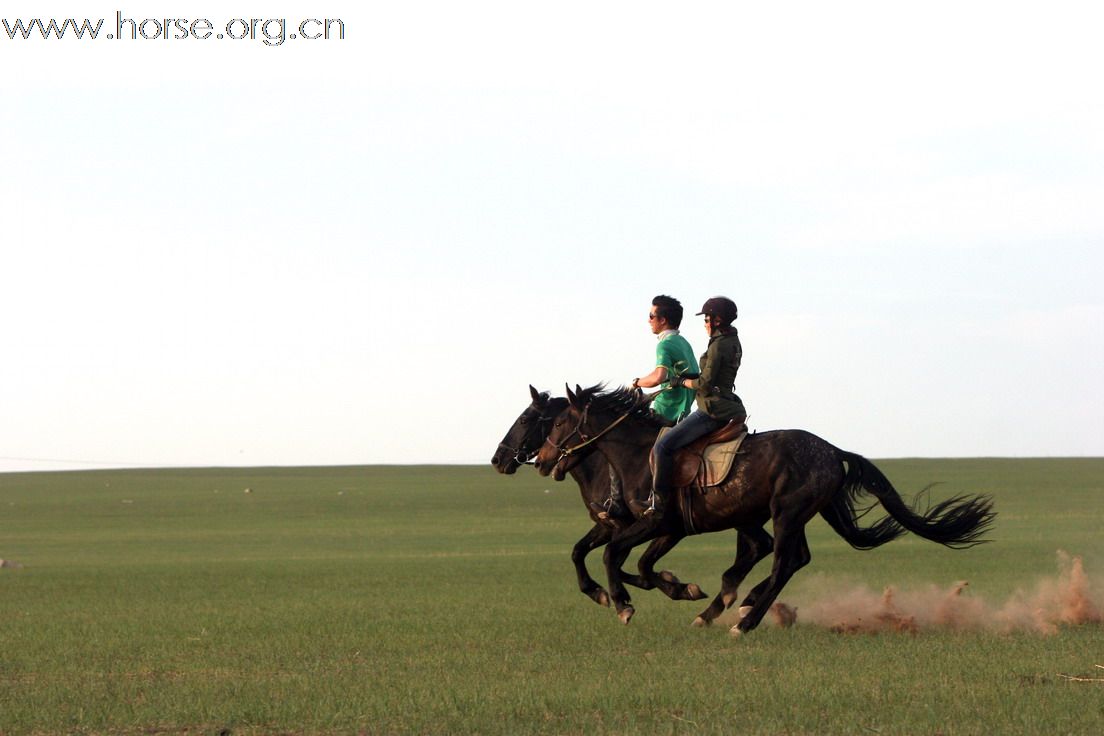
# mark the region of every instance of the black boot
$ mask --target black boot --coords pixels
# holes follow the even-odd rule
[[[631,516],[616,498],[608,498],[604,504],[593,502],[588,504],[598,521],[614,529],[621,528],[625,523],[633,520]]]
[[[646,500],[642,501],[634,499],[630,500],[629,504],[634,515],[638,518],[653,518],[658,519],[662,518],[665,506],[664,503],[664,493],[659,489],[653,489],[653,491]]]
[[[657,455],[655,473],[653,477],[653,490],[646,502],[642,504],[638,503],[633,509],[635,514],[640,518],[651,518],[658,519],[662,518],[665,508],[666,501],[670,498],[673,491],[672,484],[673,471],[670,466],[670,460]]]
[[[612,528],[620,528],[623,523],[634,520],[621,503],[622,495],[622,489],[621,480],[611,466],[609,470],[610,488],[610,495],[603,505],[593,503],[589,504],[599,520]]]

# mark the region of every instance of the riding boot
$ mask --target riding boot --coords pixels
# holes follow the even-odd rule
[[[622,522],[627,520],[628,514],[621,503],[622,497],[621,480],[611,466],[609,470],[610,488],[610,495],[604,503],[591,502],[589,505],[599,521],[613,528],[619,528]]]
[[[614,529],[619,529],[628,521],[632,520],[623,507],[619,504],[611,502],[608,498],[604,505],[596,502],[592,502],[588,505],[599,522],[608,527]]]
[[[639,518],[654,518],[658,519],[662,517],[665,507],[665,499],[669,494],[668,490],[659,488],[655,488],[644,501],[633,499],[629,501],[629,505],[634,515]]]
[[[665,509],[665,505],[674,490],[671,481],[672,471],[669,466],[657,457],[656,469],[653,481],[653,489],[645,504],[636,501],[630,502],[634,512],[639,518],[646,518],[651,517],[657,519],[662,517]]]
[[[622,488],[621,479],[611,466],[609,469],[610,487],[610,495],[607,508],[608,517],[612,519],[619,519],[623,518],[627,515],[622,503]]]
[[[649,498],[649,505],[642,515],[645,517],[653,517],[658,520],[663,516],[666,506],[666,502],[670,494],[670,489],[656,486],[653,490]]]

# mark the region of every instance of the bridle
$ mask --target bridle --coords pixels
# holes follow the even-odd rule
[[[523,437],[518,447],[512,447],[501,441],[498,446],[500,450],[505,450],[513,454],[513,461],[520,465],[533,464],[533,459],[539,449],[540,444],[534,449],[527,446],[530,438],[535,430],[540,430],[545,423],[552,422],[554,418],[545,416],[542,413],[537,419],[533,421],[532,425]],[[547,438],[548,433],[546,430],[541,436]]]
[[[545,441],[559,452],[555,464],[558,464],[567,458],[595,442],[615,428],[632,414],[640,408],[641,404],[636,404],[626,412],[615,419],[607,426],[592,437],[587,436],[584,427],[588,421],[588,415],[591,404],[589,400],[583,410],[578,424],[573,431],[558,444],[551,442],[551,438],[547,437]],[[563,447],[576,435],[582,440],[579,444],[568,447]],[[653,400],[660,392],[656,392],[645,397],[646,402]]]

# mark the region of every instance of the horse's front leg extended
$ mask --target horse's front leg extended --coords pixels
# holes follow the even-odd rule
[[[654,539],[637,563],[642,578],[659,589],[672,600],[697,600],[707,597],[698,585],[693,583],[685,584],[668,571],[663,571],[657,574],[654,568],[657,561],[677,545],[686,535],[681,531],[673,531]]]
[[[609,542],[612,537],[612,529],[602,524],[595,524],[595,526],[574,545],[571,557],[576,570],[580,591],[599,604],[608,607],[610,603],[609,594],[590,575],[585,563],[585,558],[592,550]]]
[[[607,544],[604,554],[604,560],[607,572],[609,592],[613,600],[614,606],[622,623],[628,624],[636,610],[631,605],[631,599],[624,585],[621,568],[634,547],[660,534],[661,528],[654,518],[646,518],[637,521],[617,535]]]

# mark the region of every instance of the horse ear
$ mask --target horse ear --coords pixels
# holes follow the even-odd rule
[[[573,393],[569,385],[565,383],[565,388],[568,400],[570,405],[575,408],[580,408],[579,405],[578,399],[575,393]]]
[[[532,399],[534,403],[541,403],[541,395],[530,383],[529,388],[531,395]]]

